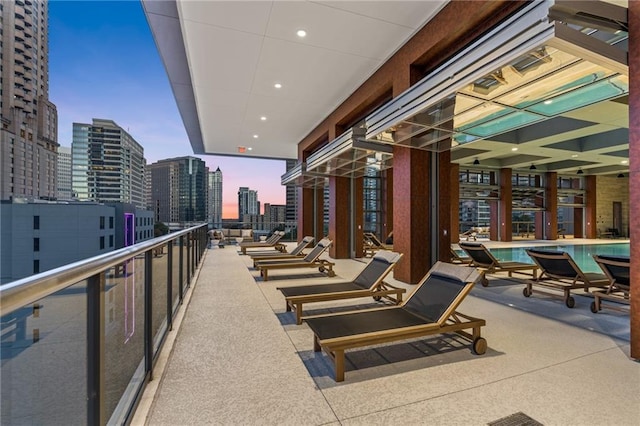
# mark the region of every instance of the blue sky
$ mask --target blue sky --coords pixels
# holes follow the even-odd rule
[[[111,119],[130,133],[144,148],[146,160],[150,163],[166,158],[194,155],[181,119],[162,63],[156,48],[141,5],[139,1],[64,1],[54,0],[49,2],[49,98],[57,107],[59,124],[57,141],[63,146],[71,146],[73,122],[90,123],[93,118]],[[237,191],[239,186],[247,186],[258,191],[259,200],[263,203],[285,204],[285,190],[280,184],[280,177],[285,171],[285,161],[251,159],[216,156],[197,156],[203,159],[212,171],[219,166],[223,174],[225,213],[225,217],[237,217]]]

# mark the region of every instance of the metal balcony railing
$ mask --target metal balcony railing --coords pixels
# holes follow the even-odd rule
[[[1,328],[1,395],[0,424],[83,424],[96,425],[128,423],[147,382],[153,378],[154,363],[167,334],[171,330],[174,317],[202,259],[208,243],[207,224],[202,224],[112,252],[74,263],[0,286]]]

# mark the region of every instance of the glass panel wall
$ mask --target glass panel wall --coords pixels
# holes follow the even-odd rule
[[[532,172],[525,173],[521,172],[517,172],[512,175],[512,233],[514,238],[529,239],[535,239],[535,222],[536,212],[540,212],[544,211],[545,205],[545,192],[543,176]]]
[[[557,211],[558,219],[558,238],[563,238],[572,237],[576,235],[582,236],[583,223],[583,213],[585,205],[585,199],[584,179],[580,177],[559,176],[557,180],[558,195],[558,207]]]
[[[382,234],[382,227],[384,222],[382,208],[382,191],[381,193],[382,182],[380,170],[369,166],[365,171],[365,175],[363,178],[363,212],[364,216],[363,225],[363,231],[374,233],[381,241],[385,242],[388,236]]]
[[[477,169],[466,169],[460,171],[459,176],[460,189],[459,206],[459,231],[461,240],[475,240],[478,238],[489,238],[490,215],[491,203],[499,201],[499,187],[497,184],[496,171]]]

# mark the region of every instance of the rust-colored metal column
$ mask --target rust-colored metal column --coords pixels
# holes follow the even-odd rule
[[[363,192],[364,184],[364,177],[354,178],[353,183],[354,192],[352,196],[354,200],[354,214],[355,220],[353,233],[354,235],[354,249],[356,258],[360,258],[364,256],[363,247],[363,234],[364,212],[364,204],[363,200],[364,196]]]
[[[597,204],[596,189],[596,176],[587,176],[585,179],[585,194],[586,200],[584,209],[586,222],[585,227],[585,238],[597,238],[597,232],[596,209]]]
[[[557,172],[546,172],[545,195],[545,213],[544,218],[545,239],[550,240],[556,240],[558,237],[558,195]]]
[[[574,232],[573,232],[574,238],[584,238],[584,221],[585,209],[582,207],[577,207],[573,209]],[[574,179],[572,183],[572,189],[583,189],[581,185],[579,179]],[[584,196],[576,196],[576,204],[584,203]]]
[[[350,258],[349,244],[350,218],[350,178],[331,176],[329,179],[329,238],[334,241],[329,250],[330,256],[335,259],[341,259]]]
[[[395,269],[394,276],[398,280],[412,284],[418,283],[430,268],[431,241],[432,235],[430,230],[429,187],[430,183],[429,174],[430,152],[401,146],[394,146],[393,204],[394,208],[393,222],[394,242],[394,250],[404,254],[403,258]]]
[[[499,223],[497,224],[499,227],[499,240],[508,242],[512,240],[512,169],[508,168],[501,168],[500,173],[499,181],[500,187],[499,216]],[[492,210],[492,221],[491,225],[493,228],[494,215]]]
[[[460,196],[459,171],[459,164],[454,163],[450,163],[449,170],[449,178],[450,184],[448,189],[449,193],[450,203],[450,243],[457,243],[459,239],[459,223],[460,205],[459,200]]]
[[[630,313],[631,347],[630,356],[635,359],[640,359],[640,250],[638,244],[640,237],[640,214],[634,214],[640,211],[640,49],[637,43],[640,36],[640,2],[630,1],[628,5],[629,31],[629,80],[630,84],[629,105],[629,178],[631,265],[630,276],[631,285],[630,298]]]

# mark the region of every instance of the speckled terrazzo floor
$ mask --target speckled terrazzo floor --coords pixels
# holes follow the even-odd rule
[[[593,315],[589,310],[590,298],[578,295],[575,309],[567,309],[561,300],[542,297],[523,298],[521,281],[493,276],[487,288],[476,286],[460,307],[460,311],[487,320],[483,333],[489,348],[484,356],[473,355],[466,340],[449,336],[437,336],[348,352],[346,379],[340,383],[333,382],[331,361],[324,354],[312,352],[312,333],[305,324],[295,325],[293,314],[285,312],[284,299],[276,287],[353,278],[364,265],[359,260],[336,260],[337,277],[329,278],[312,269],[274,271],[265,283],[251,267],[250,257],[239,255],[233,246],[209,249],[195,285],[190,290],[188,305],[156,369],[156,378],[144,396],[132,424],[141,425],[215,425],[256,424],[272,425],[379,424],[484,425],[520,412],[545,425],[637,425],[640,414],[640,363],[629,360],[629,315],[609,310]],[[376,305],[370,298],[310,305],[311,313]],[[412,287],[389,279],[411,291]]]

